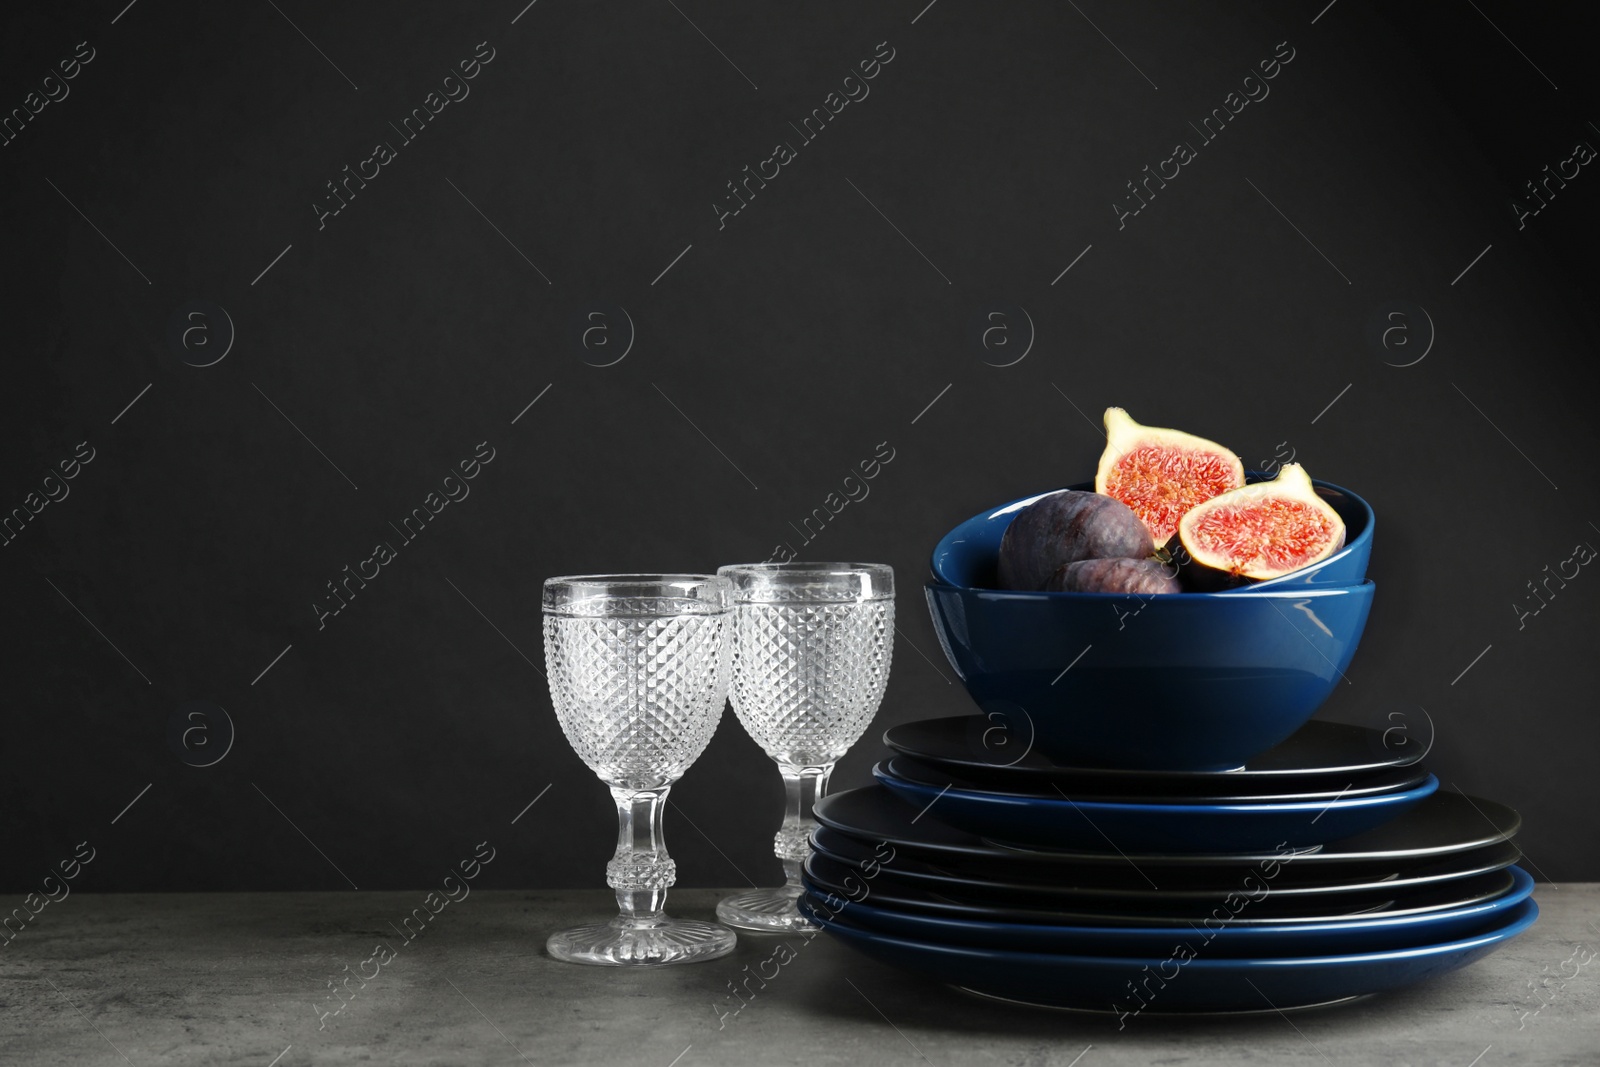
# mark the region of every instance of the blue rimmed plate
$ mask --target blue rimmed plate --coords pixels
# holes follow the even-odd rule
[[[812,849],[819,855],[864,873],[883,867],[891,870],[895,881],[937,893],[958,893],[977,882],[995,893],[1047,896],[1060,900],[1097,898],[1112,895],[1132,900],[1212,900],[1238,889],[1253,868],[1237,866],[1140,868],[1124,864],[1120,866],[1089,865],[1070,862],[1047,866],[1031,863],[1008,863],[1002,858],[947,857],[925,861],[903,851],[894,855],[892,864],[885,863],[881,846],[870,845],[820,825],[812,832]],[[1278,864],[1258,864],[1256,869],[1272,874],[1272,895],[1279,899],[1336,895],[1361,891],[1395,891],[1459,881],[1502,870],[1521,860],[1521,849],[1508,840],[1470,850],[1427,859],[1363,861],[1302,867],[1291,857]]]
[[[809,915],[839,940],[884,964],[986,996],[1033,1005],[1112,1013],[1123,1019],[1141,1014],[1274,1011],[1332,1003],[1400,988],[1443,975],[1478,960],[1529,928],[1538,918],[1538,905],[1530,898],[1501,914],[1500,922],[1469,936],[1394,950],[1321,955],[1220,958],[1190,944],[1128,957],[1046,953],[951,945],[869,931],[847,921],[848,909],[840,913],[809,906]]]
[[[1121,853],[1150,852],[1248,852],[1286,844],[1297,847],[1318,845],[1357,835],[1391,820],[1439,789],[1437,778],[1431,775],[1418,787],[1387,795],[1342,798],[1329,802],[1210,804],[1154,804],[1077,801],[1064,797],[1018,796],[908,780],[892,773],[881,763],[872,772],[885,788],[945,823],[1001,845]]]
[[[1419,886],[1350,889],[1315,897],[1285,897],[1271,893],[1272,877],[1263,871],[1239,880],[1231,889],[1204,897],[1155,894],[1089,893],[1068,897],[1053,894],[1017,892],[974,880],[935,889],[903,879],[895,869],[899,856],[867,870],[844,865],[818,852],[805,860],[802,881],[807,889],[843,900],[864,901],[892,910],[989,923],[1096,926],[1170,926],[1216,916],[1219,904],[1231,915],[1230,926],[1261,926],[1342,921],[1379,916],[1420,915],[1492,901],[1515,889],[1516,879],[1510,871],[1498,870],[1449,882]]]
[[[1051,760],[1035,748],[1031,721],[1025,715],[992,713],[929,718],[888,727],[881,740],[896,753],[983,787],[1021,792],[1049,790],[1054,784],[1068,793],[1132,799],[1162,796],[1178,797],[1271,796],[1298,792],[1331,791],[1377,783],[1393,788],[1410,788],[1426,776],[1419,764],[1427,749],[1385,720],[1388,730],[1314,719],[1273,748],[1228,771],[1167,771],[1068,766]]]
[[[979,792],[1026,797],[1069,798],[1074,801],[1151,804],[1249,804],[1329,801],[1351,797],[1390,795],[1424,784],[1429,773],[1421,767],[1408,768],[1394,774],[1346,780],[1342,784],[1319,790],[1286,790],[1262,793],[1228,791],[1228,781],[1218,782],[1218,792],[1165,793],[1159,792],[1100,794],[1088,785],[1052,779],[1026,779],[988,774],[974,776],[905,755],[896,755],[884,762],[887,772],[895,778],[943,787],[948,786]]]
[[[1270,955],[1296,956],[1396,950],[1468,937],[1496,925],[1500,917],[1532,896],[1534,881],[1525,871],[1512,867],[1512,887],[1500,896],[1451,908],[1417,913],[1378,913],[1331,920],[1252,925],[1234,922],[1256,903],[1245,896],[1234,905],[1219,905],[1210,916],[1177,924],[1095,926],[1069,923],[999,922],[931,915],[879,905],[870,895],[855,903],[817,888],[809,889],[807,902],[862,930],[929,943],[1021,951],[1133,957],[1164,953],[1183,943],[1208,955],[1232,957]]]
[[[923,861],[1001,861],[1046,869],[1085,865],[1158,871],[1172,867],[1241,869],[1285,858],[1281,849],[1267,848],[1254,852],[1201,852],[1169,850],[1118,854],[1103,847],[1075,851],[1004,848],[933,818],[922,818],[926,804],[910,804],[879,784],[829,794],[818,800],[813,811],[819,824],[871,847],[882,842]],[[1516,810],[1487,799],[1441,790],[1392,820],[1368,832],[1295,854],[1295,868],[1306,871],[1355,863],[1387,864],[1452,856],[1509,841],[1522,825]]]

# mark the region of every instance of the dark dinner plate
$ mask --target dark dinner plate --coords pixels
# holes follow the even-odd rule
[[[1113,893],[1134,898],[1214,900],[1238,889],[1244,872],[1234,867],[1165,867],[1151,872],[1151,878],[1130,866],[1014,864],[997,858],[983,861],[961,858],[928,862],[905,853],[893,854],[825,827],[817,827],[811,842],[817,852],[866,874],[884,866],[891,869],[898,880],[935,892],[978,879],[998,891],[1049,894],[1062,899],[1093,897]],[[1323,896],[1349,890],[1418,886],[1483,874],[1507,868],[1519,860],[1522,852],[1513,842],[1503,841],[1471,850],[1425,859],[1361,861],[1301,868],[1291,860],[1272,870],[1271,890],[1275,896]]]
[[[1467,936],[1494,924],[1499,915],[1516,907],[1533,894],[1534,880],[1518,868],[1510,870],[1515,885],[1501,896],[1418,914],[1400,915],[1377,913],[1330,921],[1238,926],[1223,917],[1200,923],[1100,926],[1057,923],[1037,924],[998,922],[930,915],[876,905],[870,898],[857,903],[808,890],[805,903],[822,913],[865,930],[935,943],[1021,951],[1124,956],[1166,952],[1181,944],[1208,955],[1234,956],[1266,953],[1288,956],[1384,951]]]
[[[1243,867],[1286,858],[1284,849],[1233,852],[1179,852],[1119,853],[1115,851],[1051,851],[1000,846],[924,815],[926,811],[899,798],[880,784],[827,795],[815,803],[816,821],[850,837],[873,844],[884,842],[926,861],[961,858],[1056,865],[1064,863],[1155,868],[1178,866],[1222,866]],[[1441,856],[1495,844],[1509,839],[1520,826],[1520,815],[1503,804],[1440,790],[1380,827],[1343,840],[1295,852],[1293,863],[1299,869],[1356,860],[1397,860]]]
[[[1119,853],[1168,851],[1213,853],[1271,849],[1280,842],[1299,847],[1325,844],[1367,831],[1391,821],[1438,789],[1438,779],[1431,775],[1409,791],[1361,797],[1338,797],[1329,801],[1215,803],[1192,801],[1179,804],[1078,801],[1065,796],[1023,796],[957,788],[948,782],[940,784],[907,780],[880,763],[872,773],[886,788],[914,804],[922,805],[937,819],[1000,844],[1051,849],[1106,850]]]
[[[1351,890],[1310,898],[1273,895],[1270,879],[1243,877],[1231,895],[1218,900],[1158,896],[1138,898],[1116,892],[1067,900],[1048,894],[1003,893],[979,881],[934,891],[897,878],[890,863],[871,875],[815,852],[804,863],[804,883],[815,892],[884,908],[993,922],[1093,925],[1144,925],[1203,920],[1209,916],[1227,920],[1230,925],[1261,925],[1342,921],[1364,916],[1422,914],[1498,898],[1516,885],[1510,869],[1431,885]]]
[[[1487,930],[1462,938],[1389,951],[1331,955],[1222,957],[1213,954],[1148,951],[1136,957],[1073,955],[951,945],[866,931],[843,920],[817,916],[829,933],[874,959],[909,973],[991,997],[1037,1005],[1103,1012],[1118,1016],[1119,1026],[1135,1015],[1190,1012],[1265,1012],[1335,1003],[1431,979],[1477,960],[1533,925],[1539,915],[1536,902],[1525,899]]]
[[[1414,766],[1425,752],[1423,744],[1401,735],[1360,726],[1312,720],[1283,742],[1236,769],[1220,771],[1170,771],[1072,767],[1053,762],[1033,747],[1030,725],[1025,717],[994,714],[927,719],[890,727],[883,736],[884,743],[895,751],[986,785],[1004,781],[1057,783],[1068,795],[1169,797],[1191,795],[1239,796],[1259,793],[1320,792],[1367,784],[1365,776],[1394,776],[1393,787],[1400,788],[1421,779]]]
[[[1065,797],[1077,802],[1100,803],[1140,803],[1182,805],[1328,802],[1353,798],[1390,795],[1417,787],[1428,779],[1429,773],[1419,765],[1359,777],[1359,783],[1354,776],[1341,787],[1306,791],[1281,790],[1253,792],[1249,788],[1222,793],[1180,792],[1164,795],[1100,794],[1069,790],[1062,782],[1054,778],[993,775],[970,776],[906,755],[897,755],[886,762],[890,773],[901,778],[940,786],[947,785],[967,791],[981,791],[1003,796],[1060,800]],[[1217,784],[1218,789],[1227,789],[1230,783],[1226,780]]]

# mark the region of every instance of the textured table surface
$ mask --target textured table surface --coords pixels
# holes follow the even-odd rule
[[[398,951],[370,980],[336,1016],[329,982],[361,969],[378,940],[398,941],[391,926],[421,904],[424,892],[72,896],[45,908],[0,954],[0,1064],[215,1064],[290,1067],[303,1064],[601,1064],[646,1067],[697,1067],[702,1064],[997,1065],[1211,1064],[1410,1065],[1600,1064],[1600,960],[1584,965],[1600,947],[1600,884],[1540,885],[1541,920],[1531,931],[1482,962],[1427,985],[1331,1010],[1228,1020],[1135,1019],[1119,1032],[1115,1017],[1032,1011],[981,1001],[868,962],[825,937],[797,944],[795,956],[749,1003],[732,1000],[727,984],[776,951],[778,939],[748,935],[733,956],[701,964],[630,973],[559,964],[542,955],[543,938],[554,928],[607,914],[609,892],[479,892],[444,907],[424,933]],[[717,892],[687,889],[672,894],[673,914],[710,918]]]

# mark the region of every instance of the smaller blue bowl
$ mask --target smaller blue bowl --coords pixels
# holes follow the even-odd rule
[[[994,842],[1032,848],[1124,852],[1252,852],[1287,845],[1297,848],[1317,846],[1367,831],[1401,814],[1438,789],[1439,781],[1433,774],[1414,788],[1379,796],[1339,798],[1328,802],[1159,803],[1080,801],[1066,797],[1022,796],[931,784],[898,777],[881,763],[873,768],[874,777],[892,792],[945,823]]]
[[[935,547],[929,562],[934,580],[960,588],[998,588],[997,566],[1001,539],[1016,514],[1033,503],[1062,490],[1028,496],[967,519],[944,536]],[[1318,480],[1312,480],[1318,494],[1332,506],[1346,524],[1346,545],[1327,559],[1274,579],[1226,590],[1224,595],[1240,595],[1257,591],[1305,585],[1326,586],[1352,586],[1364,581],[1371,554],[1375,518],[1373,510],[1362,498],[1344,488]],[[1263,472],[1249,471],[1246,478],[1247,483],[1271,480]],[[1087,491],[1094,489],[1092,481],[1065,487],[1072,490]]]

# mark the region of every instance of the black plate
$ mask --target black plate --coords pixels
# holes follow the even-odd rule
[[[1271,892],[1270,885],[1253,901],[1241,885],[1234,909],[1216,901],[1172,898],[1136,899],[1120,894],[1068,902],[1044,897],[999,899],[976,893],[933,892],[892,879],[893,859],[881,866],[874,878],[817,852],[806,860],[804,881],[811,889],[843,899],[871,903],[877,907],[995,922],[1082,925],[1144,925],[1193,921],[1226,909],[1230,924],[1247,926],[1338,921],[1366,916],[1420,914],[1493,899],[1506,893],[1515,883],[1511,871],[1501,870],[1441,884],[1390,890],[1361,890],[1313,898],[1283,898]]]
[[[1365,784],[1361,777],[1411,768],[1422,756],[1418,743],[1386,744],[1387,732],[1360,726],[1313,720],[1275,748],[1232,770],[1201,772],[1070,767],[1057,764],[1032,748],[1029,722],[1014,723],[981,714],[914,721],[889,728],[882,739],[891,749],[930,765],[985,783],[1055,780],[1066,792],[1118,797],[1335,791],[1351,784]]]
[[[886,842],[920,859],[945,860],[960,858],[1054,865],[1123,865],[1137,869],[1182,866],[1249,867],[1285,857],[1283,852],[1207,854],[1203,853],[1136,854],[1029,850],[999,846],[928,817],[878,784],[828,795],[815,803],[815,817],[820,824],[867,843]],[[1296,854],[1292,863],[1299,869],[1356,860],[1397,860],[1448,855],[1508,840],[1520,826],[1520,817],[1512,808],[1484,799],[1441,790],[1377,829]]]
[[[998,859],[979,862],[968,860],[925,862],[906,853],[896,854],[891,864],[885,862],[886,851],[821,826],[813,833],[812,844],[817,852],[864,875],[882,868],[893,875],[894,882],[936,892],[980,882],[998,894],[1042,894],[1063,900],[1092,898],[1112,894],[1142,899],[1215,900],[1239,889],[1245,872],[1237,868],[1168,867],[1150,871],[1151,878],[1130,867],[1009,865]],[[1504,841],[1480,848],[1421,860],[1356,862],[1299,869],[1292,860],[1277,867],[1269,886],[1274,897],[1325,896],[1342,892],[1412,887],[1466,878],[1505,869],[1520,860],[1521,850],[1512,842]]]
[[[1342,788],[1313,791],[1232,792],[1222,795],[1196,793],[1175,795],[1097,795],[1069,791],[1058,779],[985,777],[978,779],[952,773],[948,768],[926,763],[914,757],[899,755],[887,760],[886,769],[891,776],[907,781],[1004,796],[1067,798],[1074,801],[1116,803],[1189,804],[1311,803],[1390,794],[1408,790],[1422,784],[1429,773],[1419,765],[1351,779]],[[1226,788],[1229,782],[1220,782],[1217,787]]]

